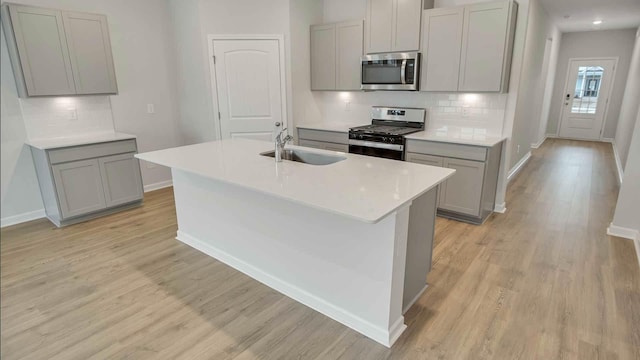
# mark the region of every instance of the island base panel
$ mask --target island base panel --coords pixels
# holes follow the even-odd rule
[[[376,224],[370,224],[200,176],[172,168],[177,217],[179,229],[177,239],[189,245],[386,346],[391,346],[406,328],[402,314],[410,204],[405,205]]]

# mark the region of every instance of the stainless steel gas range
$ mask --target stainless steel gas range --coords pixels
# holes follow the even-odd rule
[[[405,148],[406,140],[404,136],[413,133],[424,130],[426,113],[426,109],[410,108],[380,107],[376,106],[371,108],[371,117],[372,121],[371,125],[349,128],[349,153],[373,156],[398,160],[405,160]]]

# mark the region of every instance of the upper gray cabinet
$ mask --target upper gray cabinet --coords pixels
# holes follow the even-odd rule
[[[499,92],[506,92],[508,88],[513,40],[515,31],[517,4],[512,1],[498,1],[451,8],[440,8],[424,10],[423,17],[422,46],[423,59],[421,77],[421,91]]]
[[[360,58],[363,53],[363,24],[361,20],[315,25],[310,27],[311,49],[311,90],[360,90]]]
[[[412,51],[418,51],[420,47],[420,35],[421,19],[423,4],[422,0],[367,0],[367,4],[365,24],[365,49],[367,54],[374,53]]]
[[[76,90],[77,94],[117,93],[117,88],[108,27],[106,16],[73,12],[62,12],[63,17]]]
[[[102,15],[80,13],[11,4],[5,4],[2,8],[2,22],[20,97],[95,94],[117,94],[116,80],[106,17]]]

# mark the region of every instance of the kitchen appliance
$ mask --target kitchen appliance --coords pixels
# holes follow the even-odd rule
[[[400,90],[415,91],[419,90],[419,80],[420,62],[421,54],[417,52],[409,52],[405,53],[389,53],[366,55],[361,57],[361,90]]]
[[[371,108],[371,115],[372,121],[371,125],[360,126],[349,129],[349,153],[359,154],[398,160],[405,160],[405,148],[406,140],[404,136],[413,133],[424,130],[426,113],[425,109],[412,108],[376,107]]]

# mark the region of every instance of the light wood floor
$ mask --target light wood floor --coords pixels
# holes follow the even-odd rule
[[[144,207],[59,230],[43,219],[1,230],[1,354],[3,359],[244,359],[261,358],[312,359],[640,359],[640,271],[632,241],[604,235],[618,194],[611,144],[548,140],[509,187],[506,215],[495,214],[481,227],[438,218],[433,270],[429,276],[431,286],[406,316],[408,329],[390,350],[175,240],[176,222],[171,188],[146,194]]]

